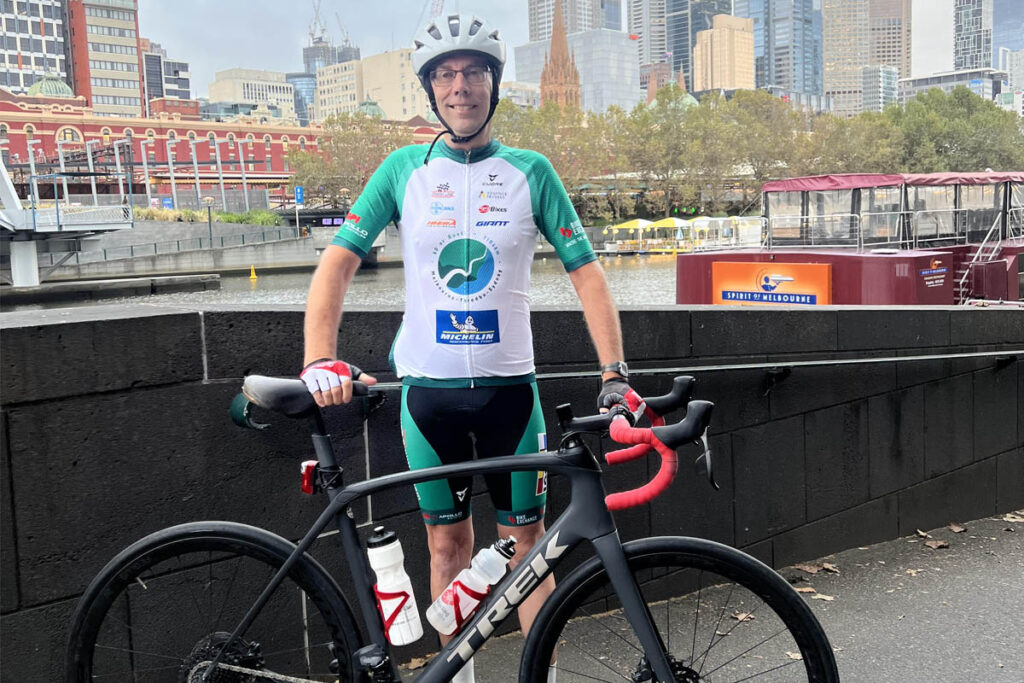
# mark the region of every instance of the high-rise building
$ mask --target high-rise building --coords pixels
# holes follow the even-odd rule
[[[337,58],[338,53],[336,47],[324,37],[320,36],[316,36],[311,38],[310,44],[302,49],[304,73],[308,73],[315,74],[318,69],[338,63]]]
[[[140,45],[143,61],[143,76],[146,103],[145,107],[146,115],[151,115],[150,101],[154,99],[168,99],[191,100],[189,63],[169,60],[166,51],[158,43],[153,43],[147,39],[141,38]]]
[[[782,92],[821,95],[823,91],[822,74],[822,23],[821,0],[734,0],[733,15],[754,19],[755,59],[755,77],[758,88],[769,88]]]
[[[413,69],[411,60],[412,48],[403,48],[365,57],[361,61],[363,91],[365,99],[373,101],[385,112],[385,118],[398,121],[405,121],[417,115],[427,118],[432,112],[428,97]]]
[[[42,79],[44,74],[49,73],[67,83],[69,79],[65,40],[66,33],[64,0],[40,0],[29,5],[23,3],[3,2],[0,14],[0,26],[3,30],[0,45],[0,86],[16,94],[24,94],[33,83]],[[22,14],[20,10],[28,6],[28,13]]]
[[[561,107],[581,107],[580,90],[580,76],[568,46],[566,31],[560,4],[556,4],[554,8],[552,27],[550,35],[550,50],[545,59],[545,64],[540,78],[541,106],[551,101]]]
[[[693,58],[693,78],[691,85],[693,91],[747,89],[755,89],[753,19],[719,15],[712,18],[712,28],[698,32]]]
[[[285,73],[251,69],[233,68],[215,73],[215,80],[209,87],[209,99],[211,103],[225,102],[251,104],[263,103],[278,107],[282,113],[282,118],[293,121],[296,117],[293,85],[287,82]]]
[[[865,112],[880,112],[889,104],[898,101],[899,93],[899,71],[896,67],[889,65],[876,65],[863,67],[862,72],[862,103],[860,109]]]
[[[316,75],[315,106],[312,120],[322,122],[332,115],[355,112],[359,105],[364,99],[362,60],[351,60],[343,63],[331,65],[319,69]]]
[[[621,30],[621,0],[559,0],[567,34],[590,30],[597,28],[608,28],[614,30]],[[556,0],[528,0],[528,16],[529,42],[551,39],[555,4]]]
[[[733,2],[729,0],[665,0],[665,17],[666,51],[674,73],[682,72],[688,84],[692,84],[694,80],[693,65],[693,57],[698,32],[712,28],[712,18],[716,15],[731,15]]]
[[[352,45],[346,37],[342,44],[336,47],[335,63],[343,63],[349,61],[358,60],[361,58],[360,49],[358,46]]]
[[[1003,87],[1008,77],[1007,73],[988,68],[981,68],[931,74],[922,77],[899,79],[900,102],[904,105],[918,94],[937,87],[948,93],[958,86],[966,87],[979,96],[986,100],[992,100],[1003,91]]]
[[[1024,50],[1024,3],[1020,0],[993,0],[993,30],[992,37],[994,65],[998,63],[998,56],[1000,49],[1006,49],[1012,51]]]
[[[837,115],[851,117],[860,113],[862,104],[862,69],[870,63],[869,0],[823,0],[822,10],[823,78],[824,94],[832,96]]]
[[[520,108],[538,108],[540,105],[540,88],[538,84],[518,81],[502,81],[500,85],[500,97],[502,100],[507,99]]]
[[[868,16],[870,39],[870,56],[868,64],[875,65],[889,65],[897,68],[900,77],[907,77],[911,75],[911,0],[869,0]]]
[[[284,79],[294,87],[294,106],[297,120],[300,126],[308,126],[314,116],[316,89],[316,74],[300,73],[287,73]]]
[[[650,65],[669,61],[666,33],[666,0],[629,0],[628,11],[628,30],[631,35],[636,36],[640,69],[650,71]]]
[[[993,0],[954,0],[954,71],[991,68],[993,53],[992,33],[993,27]]]
[[[998,70],[1008,73],[1008,83],[1010,91],[1019,91],[1024,90],[1024,49],[1020,50],[1012,51],[1007,48],[1001,48],[999,53],[998,66]]]
[[[67,0],[67,19],[73,87],[76,94],[86,97],[95,114],[102,116],[125,117],[143,116],[145,92],[143,86],[136,0]]]

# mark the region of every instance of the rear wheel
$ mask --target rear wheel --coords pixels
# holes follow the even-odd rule
[[[206,680],[227,683],[278,681],[356,681],[351,655],[359,646],[360,638],[349,607],[334,582],[317,562],[307,555],[297,561],[243,637],[228,646],[229,636],[295,547],[280,537],[254,527],[224,522],[203,522],[172,527],[144,538],[115,557],[92,582],[80,602],[73,621],[67,656],[66,681],[165,681],[178,683],[199,681],[215,657],[227,646],[224,665]]]
[[[833,652],[817,620],[801,596],[778,574],[753,558],[727,546],[698,539],[671,537],[639,540],[624,545],[627,560],[664,645],[677,682],[768,681],[803,681],[830,682],[839,680]],[[557,683],[580,681],[655,681],[640,644],[625,616],[602,564],[594,557],[561,582],[536,619],[525,646],[520,681],[544,681],[556,650]]]

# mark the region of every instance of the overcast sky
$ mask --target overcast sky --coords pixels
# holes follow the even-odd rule
[[[205,97],[216,71],[238,67],[294,72],[303,70],[301,50],[309,42],[309,27],[313,19],[313,0],[139,0],[139,20],[141,35],[165,47],[170,58],[190,62],[193,96]],[[321,19],[332,42],[340,42],[339,20],[363,56],[411,45],[412,36],[426,24],[431,0],[321,0]],[[952,69],[953,0],[913,0],[913,25],[912,70],[914,76]],[[528,42],[527,0],[445,0],[445,11],[473,12],[498,27],[510,48],[506,79],[514,78],[514,47]]]

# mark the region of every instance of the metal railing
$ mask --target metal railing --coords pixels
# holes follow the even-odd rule
[[[998,215],[975,252],[971,260],[967,264],[966,269],[957,284],[955,291],[957,303],[962,304],[967,301],[969,292],[967,282],[971,275],[972,269],[977,263],[993,261],[999,252],[1002,240],[1001,221],[1002,215]],[[984,257],[987,252],[987,258]]]
[[[767,248],[771,249],[780,247],[791,248],[817,248],[825,246],[862,250],[863,246],[860,227],[860,216],[850,213],[806,216],[778,216],[770,218],[767,233]]]
[[[111,247],[99,250],[72,252],[72,256],[68,257],[68,252],[47,252],[38,254],[39,266],[66,266],[105,262],[115,260],[211,249],[253,245],[300,238],[299,230],[293,226],[254,233],[219,236],[215,236],[212,240],[208,237],[187,238],[169,241]]]
[[[60,206],[52,208],[36,208],[34,212],[36,230],[42,232],[53,232],[60,231],[65,226],[80,226],[103,225],[132,223],[134,218],[132,207],[127,205],[116,205],[112,206]]]

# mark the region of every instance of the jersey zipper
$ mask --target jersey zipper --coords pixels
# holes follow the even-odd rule
[[[465,205],[466,227],[466,237],[471,238],[471,224],[472,217],[471,210],[472,200],[470,191],[471,189],[471,179],[470,164],[471,150],[467,149],[465,153]],[[470,382],[470,388],[475,388],[475,369],[473,355],[473,344],[466,344],[467,361],[467,365]],[[469,301],[464,302],[464,320],[469,312]],[[470,243],[467,240],[467,252]],[[468,253],[466,261],[468,264]]]

